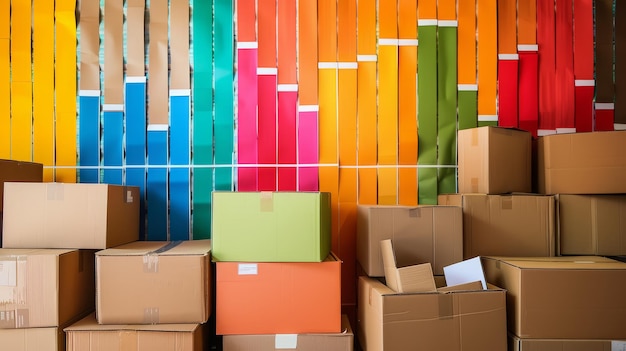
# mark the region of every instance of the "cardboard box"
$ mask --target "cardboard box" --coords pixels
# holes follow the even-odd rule
[[[311,334],[278,334],[236,335],[227,335],[223,336],[223,351],[272,351],[286,349],[300,351],[352,351],[354,348],[354,335],[346,315],[342,316],[341,333]]]
[[[24,181],[27,182],[41,182],[43,177],[43,165],[38,163],[24,162],[0,159],[0,248],[1,246],[3,228],[2,227],[4,188],[4,182],[10,182]]]
[[[556,252],[555,243],[555,213],[554,197],[516,194],[510,195],[450,194],[452,195],[439,195],[438,200],[439,204],[461,206],[463,211],[463,221],[464,259],[486,255],[503,256],[554,256]]]
[[[398,294],[376,279],[361,276],[358,283],[358,328],[357,333],[360,344],[364,351],[405,351],[409,348],[423,350],[470,351],[505,351],[507,347],[505,291],[492,286],[489,290]]]
[[[395,244],[395,253],[398,266],[402,267],[425,262],[431,263],[434,274],[442,275],[444,266],[461,261],[463,257],[463,244],[462,212],[460,207],[446,206],[420,206],[416,207],[406,206],[362,205],[357,206],[357,259],[368,276],[375,277],[383,277],[384,273],[382,255],[380,249],[380,240],[392,239]]]
[[[330,193],[316,192],[212,192],[212,222],[213,260],[218,261],[243,262],[321,262],[330,254],[331,214]]]
[[[573,256],[569,257],[535,258],[509,258],[483,257],[482,261],[487,281],[507,289],[508,330],[521,338],[547,339],[626,339],[626,329],[623,324],[623,318],[626,312],[626,300],[623,293],[626,289],[626,264],[606,258],[594,256]]]
[[[3,350],[16,351],[65,351],[65,335],[61,327],[49,327],[47,328],[36,328],[14,329],[0,329],[0,338]]]
[[[613,256],[626,255],[626,195],[567,195],[557,195],[557,210],[558,218],[557,225],[558,249],[560,255],[590,255]]]
[[[380,242],[385,272],[385,280],[387,285],[393,290],[400,293],[437,291],[431,265],[427,263],[397,268],[393,245],[391,240],[387,239]]]
[[[626,349],[626,341],[608,340],[591,340],[569,339],[565,340],[555,339],[520,339],[519,337],[509,334],[509,350],[512,351],[618,351]]]
[[[211,286],[210,240],[194,240],[196,241],[154,242],[139,241],[96,253],[96,313],[98,322],[102,324],[148,324],[171,323],[205,323],[210,316]]]
[[[531,193],[531,134],[521,130],[487,126],[478,128],[459,130],[458,135],[458,193],[500,194],[514,192]]]
[[[93,314],[65,329],[67,336],[67,351],[168,351],[172,350],[181,351],[201,351],[205,349],[204,344],[203,325],[197,324],[168,324],[146,325],[102,325],[97,323]]]
[[[103,249],[138,240],[139,236],[139,188],[101,184],[37,183],[5,183],[5,205],[3,229],[3,246],[13,248],[62,248]]]
[[[0,249],[0,308],[0,329],[15,328],[55,327],[64,325],[86,315],[94,310],[94,252],[85,250],[35,249]]]
[[[626,173],[626,131],[613,131],[611,132],[601,132],[566,134],[560,134],[540,137],[538,145],[538,185],[540,193],[549,194],[593,194],[626,193],[626,183],[623,178]]]
[[[341,262],[331,253],[324,262],[252,263],[216,262],[216,331],[218,335],[249,334],[291,334],[314,333],[337,333],[341,331]]]
[[[43,165],[39,163],[25,162],[0,159],[0,212],[2,212],[3,204],[3,184],[6,182],[42,182],[43,178]]]

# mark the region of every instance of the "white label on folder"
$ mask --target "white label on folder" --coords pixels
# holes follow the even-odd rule
[[[275,337],[275,349],[296,349],[297,347],[297,341],[298,335],[296,334],[277,334]]]
[[[16,281],[17,265],[16,261],[0,261],[0,286],[16,286]]]
[[[241,275],[257,275],[258,273],[258,265],[256,264],[239,264],[238,270],[238,274]]]
[[[626,351],[626,341],[612,341],[611,346],[611,351]]]

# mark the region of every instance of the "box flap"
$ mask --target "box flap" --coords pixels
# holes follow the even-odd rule
[[[588,270],[617,269],[622,270],[626,269],[626,263],[620,262],[609,258],[597,256],[566,256],[564,257],[483,257],[486,259],[496,260],[509,265],[523,269],[559,269]]]
[[[188,241],[172,241],[168,242],[164,241],[139,241],[100,251],[95,254],[99,256],[141,256],[149,254],[152,255],[159,255],[163,256],[168,255],[174,256],[175,255],[207,255],[211,249],[211,240],[190,240]]]
[[[125,325],[103,324],[98,324],[95,317],[95,313],[93,313],[63,330],[66,332],[77,331],[146,331],[169,332],[194,332],[199,326],[199,324],[160,324],[138,325]]]
[[[414,292],[422,292],[435,291],[436,287],[430,263],[416,265],[399,268],[396,265],[395,254],[394,256],[392,241],[388,239],[380,242],[385,274],[385,278],[388,286],[395,291],[403,293]]]
[[[436,289],[440,292],[444,292],[465,291],[470,291],[483,290],[483,286],[481,281],[476,281],[468,283],[467,283],[449,286],[443,287]]]

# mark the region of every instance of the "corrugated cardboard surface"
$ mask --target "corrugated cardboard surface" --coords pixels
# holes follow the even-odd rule
[[[212,219],[213,260],[218,261],[245,262],[319,262],[324,260],[330,252],[331,225],[330,194],[313,192],[308,193],[286,192],[213,192]]]
[[[354,335],[346,315],[342,316],[341,333],[312,334],[303,334],[287,335],[283,334],[231,335],[225,335],[223,338],[223,351],[271,351],[285,349],[300,351],[352,351],[354,343]]]
[[[437,197],[440,205],[461,205],[463,209],[463,225],[464,255],[465,259],[483,255],[512,256],[554,256],[556,252],[555,243],[555,218],[554,197],[515,194],[511,195],[450,194]]]
[[[626,183],[623,178],[626,173],[626,131],[613,131],[611,132],[601,132],[566,134],[544,136],[539,139],[538,148],[538,182],[539,192],[546,194],[591,194],[626,193]]]
[[[623,318],[626,313],[626,300],[623,295],[626,288],[626,263],[595,256],[572,256],[568,257],[536,258],[503,258],[483,257],[482,261],[488,282],[502,287],[507,290],[507,310],[509,331],[522,338],[589,339],[626,339],[626,330],[623,323]]]
[[[513,335],[509,334],[509,350],[512,351],[618,351],[623,350],[626,346],[626,341],[602,340],[591,340],[571,339],[567,340],[549,339],[521,339]]]
[[[458,131],[458,183],[459,193],[469,193],[498,194],[514,192],[531,192],[531,134],[525,131],[495,127],[482,127]]]
[[[505,291],[497,288],[478,291],[465,291],[442,293],[420,293],[398,294],[377,280],[366,277],[359,277],[358,315],[358,335],[360,344],[364,351],[405,351],[409,349],[459,351],[505,351],[507,347],[506,326]]]
[[[3,246],[14,248],[64,248],[103,249],[138,240],[139,236],[139,188],[101,184],[29,183],[5,183],[5,205],[3,229]]]
[[[100,251],[96,254],[96,284],[97,298],[96,309],[98,322],[105,324],[145,324],[168,323],[205,323],[210,315],[211,269],[210,258],[211,240],[196,240],[177,242],[136,242],[111,249]]]
[[[336,333],[341,331],[341,262],[332,254],[325,262],[253,263],[216,262],[216,331],[218,335],[241,334],[289,334],[312,333]]]
[[[0,159],[0,212],[2,212],[3,204],[3,183],[8,182],[42,182],[43,176],[43,165],[38,163],[24,162]]]
[[[460,207],[446,206],[421,206],[415,207],[405,206],[359,205],[357,209],[357,258],[367,275],[374,277],[380,277],[384,276],[382,256],[380,249],[380,240],[392,239],[394,243],[395,253],[398,266],[401,267],[428,262],[432,265],[434,274],[442,275],[444,266],[461,261],[463,257],[463,233],[462,212]]]
[[[85,250],[33,249],[0,249],[0,329],[15,328],[57,327],[79,318],[93,311],[95,294],[94,289],[94,252]]]
[[[148,325],[101,325],[96,322],[96,317],[92,314],[85,318],[65,329],[67,336],[67,351],[168,351],[172,350],[181,351],[204,351],[203,325],[197,324],[170,324]]]
[[[561,255],[594,255],[613,256],[626,255],[626,195],[557,195],[558,230],[557,234],[559,245],[559,251]]]
[[[13,351],[65,351],[65,336],[63,330],[57,327],[50,327],[48,328],[37,328],[15,329],[0,329],[0,342],[2,350]]]

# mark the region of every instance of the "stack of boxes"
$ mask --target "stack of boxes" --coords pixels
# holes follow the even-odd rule
[[[139,188],[101,184],[79,184],[11,182],[4,184],[4,248],[0,250],[0,329],[0,338],[8,349],[20,351],[101,350],[203,350],[203,324],[210,314],[210,241],[174,243],[139,242]]]
[[[483,284],[476,282],[455,286],[447,286],[443,269],[463,261],[463,219],[461,206],[403,206],[359,205],[357,209],[357,258],[361,273],[358,282],[358,336],[361,348],[366,351],[405,350],[409,347],[430,350],[506,350],[506,328],[505,291],[493,285],[483,290]]]
[[[348,351],[353,349],[353,336],[347,318],[341,316],[341,262],[331,251],[331,225],[330,194],[315,192],[214,192],[212,202],[213,258],[216,262],[216,334],[223,335],[223,350],[227,351],[256,349],[260,351],[278,349]]]

